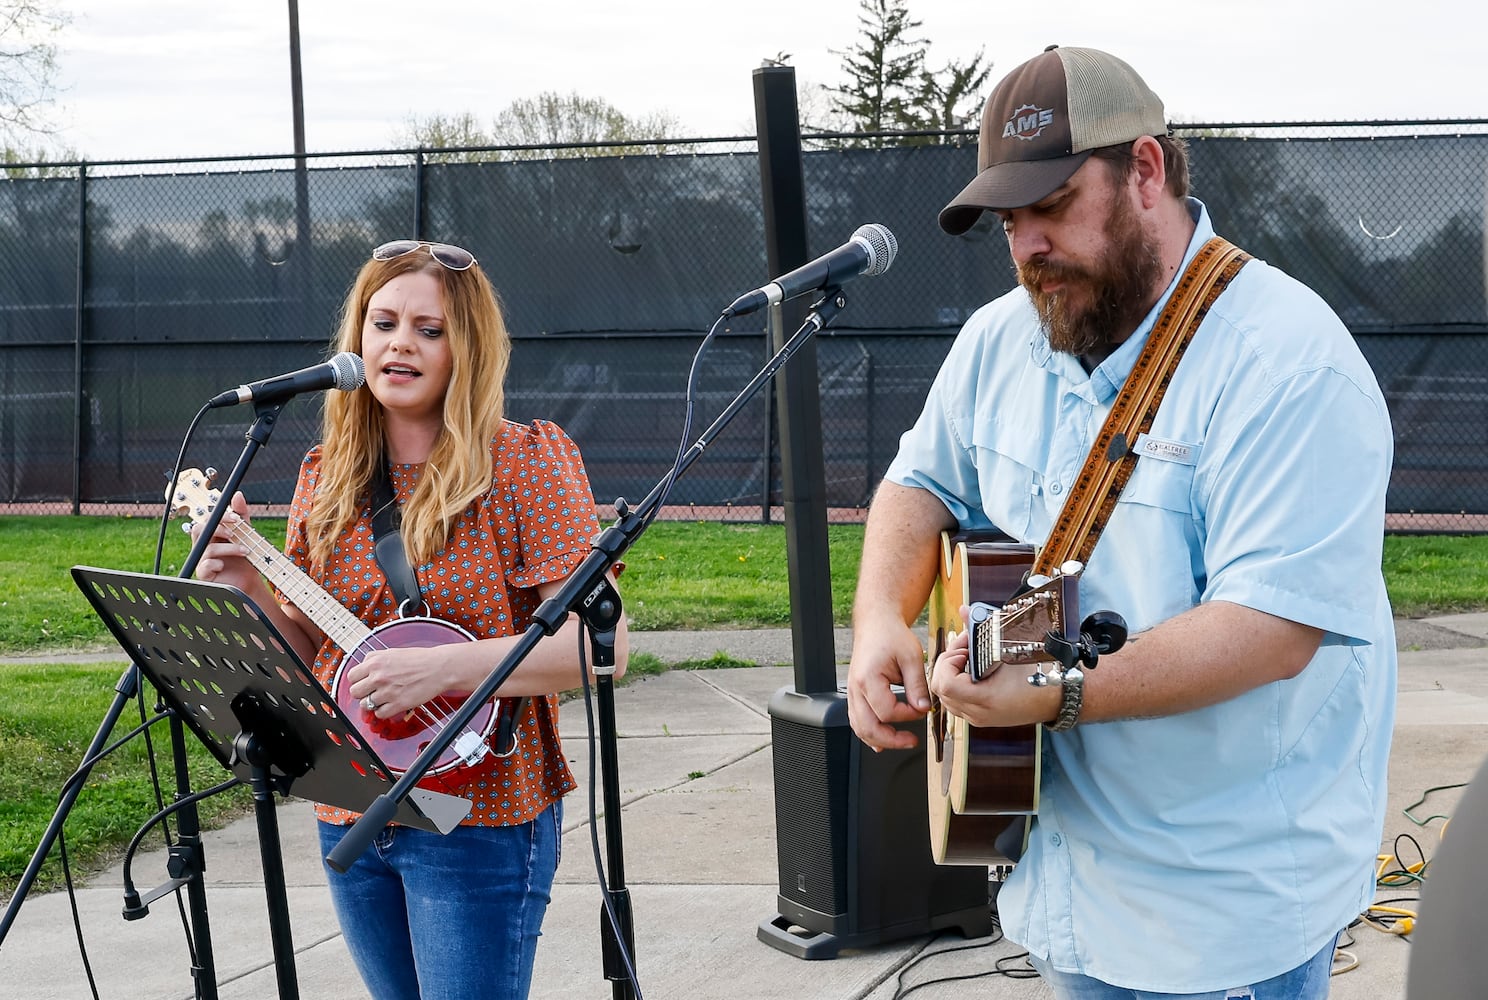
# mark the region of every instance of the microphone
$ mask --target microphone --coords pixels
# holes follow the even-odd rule
[[[352,391],[365,384],[365,370],[362,358],[353,352],[342,352],[326,362],[289,373],[250,383],[219,394],[208,401],[208,408],[225,407],[247,402],[269,403],[285,400],[301,393],[333,388],[343,391]]]
[[[880,224],[865,224],[857,229],[847,243],[769,283],[738,298],[724,311],[723,316],[739,316],[754,312],[763,307],[842,283],[860,275],[877,275],[887,270],[897,254],[898,242],[890,230]]]

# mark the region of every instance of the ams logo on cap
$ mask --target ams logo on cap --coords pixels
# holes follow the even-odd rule
[[[1002,135],[1003,139],[1014,138],[1022,140],[1032,140],[1038,137],[1044,129],[1052,124],[1054,115],[1053,110],[1041,109],[1031,105],[1023,105],[1015,110],[1014,114],[1005,124]]]

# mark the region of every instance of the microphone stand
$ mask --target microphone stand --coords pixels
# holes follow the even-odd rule
[[[396,782],[368,808],[324,859],[333,870],[344,873],[392,818],[402,800],[407,797],[457,734],[465,730],[480,706],[490,699],[541,638],[555,634],[572,611],[581,617],[593,635],[604,769],[604,790],[610,891],[617,904],[615,918],[622,926],[609,928],[604,941],[606,977],[612,979],[615,1000],[634,998],[630,973],[615,969],[612,960],[634,954],[628,891],[624,885],[612,686],[614,649],[605,650],[605,635],[613,644],[613,631],[621,616],[621,600],[610,581],[611,568],[642,534],[662,502],[671,482],[684,473],[759,389],[814,335],[831,322],[847,303],[839,286],[825,289],[801,326],[739,393],[635,509],[622,498],[614,501],[618,520],[594,539],[589,554],[553,597],[543,602],[513,649],[454,713],[448,722]],[[625,955],[615,954],[621,944],[607,935],[624,936]]]
[[[287,901],[283,891],[283,875],[276,827],[272,846],[264,840],[266,822],[272,822],[272,812],[265,813],[264,806],[272,807],[272,790],[256,775],[252,792],[260,812],[261,859],[264,865],[271,934],[275,942],[276,980],[282,997],[298,997],[290,940]],[[178,575],[189,580],[228,509],[259,448],[267,443],[286,400],[254,402],[255,419],[245,434],[245,444],[234,466],[220,488],[221,499],[210,512]],[[172,848],[168,871],[172,878],[150,894],[152,899],[185,883],[192,906],[192,922],[209,953],[210,941],[203,874],[205,867],[197,809],[193,803],[181,810],[178,826],[184,844],[190,831],[189,863],[181,864],[177,850]],[[190,794],[183,724],[174,712],[170,723],[177,770],[178,797]],[[213,961],[208,953],[207,961],[198,963],[197,975],[199,996],[212,1000],[218,995]],[[148,910],[125,908],[125,919],[139,919]],[[267,870],[273,862],[279,864],[278,873]],[[205,982],[207,993],[200,992]]]
[[[194,964],[191,971],[199,1000],[215,1000],[218,995],[203,877],[205,862],[201,845],[199,815],[193,802],[178,810],[178,841],[170,847],[167,867],[172,879],[151,895],[151,900],[183,885],[187,888]],[[109,735],[129,701],[137,696],[140,686],[140,667],[132,662],[115,685],[115,696],[51,820],[0,921],[0,944],[4,941],[29,890],[58,836]],[[248,442],[223,491],[229,499],[236,491],[258,447],[267,442],[284,401],[255,405],[255,421],[246,435]],[[184,727],[177,715],[171,714],[170,728],[173,762],[176,771],[178,799],[190,796],[189,772]],[[189,579],[228,506],[220,504],[212,512],[203,531],[178,575]],[[127,905],[122,915],[127,919],[138,919],[144,911]]]

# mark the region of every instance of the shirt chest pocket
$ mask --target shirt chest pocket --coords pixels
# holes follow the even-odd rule
[[[1193,464],[1159,459],[1148,456],[1140,458],[1134,471],[1119,499],[1119,504],[1158,509],[1197,518],[1197,512],[1193,497],[1195,468]]]
[[[978,425],[971,429],[971,440],[980,496],[985,514],[992,525],[1020,541],[1030,538],[1033,499],[1041,478],[1038,472],[1038,458],[1033,452],[1033,445],[1024,438],[1008,433],[997,433],[997,428]]]
[[[1130,623],[1160,621],[1198,603],[1208,578],[1204,560],[1204,531],[1202,513],[1195,498],[1195,466],[1148,456],[1140,458],[1090,561],[1108,566],[1141,567],[1152,584],[1145,605],[1123,607]]]

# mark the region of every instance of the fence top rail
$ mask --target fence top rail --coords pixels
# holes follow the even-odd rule
[[[755,135],[707,137],[684,136],[539,144],[510,144],[467,146],[422,146],[356,150],[217,155],[159,158],[47,160],[3,164],[5,172],[80,170],[98,167],[132,167],[239,163],[261,161],[292,161],[405,156],[415,158],[486,153],[527,153],[543,150],[655,148],[661,149],[755,142]],[[1176,132],[1219,131],[1242,129],[1269,130],[1304,129],[1333,129],[1488,128],[1488,118],[1371,119],[1312,121],[1170,122],[1169,129]],[[955,142],[974,141],[979,131],[974,128],[938,130],[843,132],[803,128],[803,138],[813,141],[840,140],[943,138]]]

